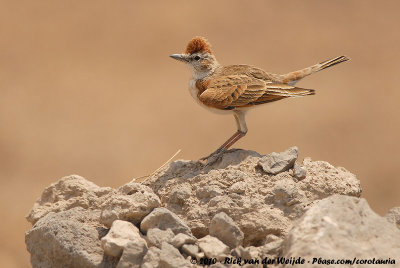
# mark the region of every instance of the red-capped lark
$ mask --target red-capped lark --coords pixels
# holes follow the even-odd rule
[[[181,54],[173,54],[169,56],[175,59],[183,62],[191,67],[192,73],[189,85],[189,90],[193,98],[202,106],[212,111],[227,113],[232,113],[236,121],[237,127],[237,131],[223,144],[215,151],[201,160],[216,161],[225,151],[246,134],[248,130],[246,125],[245,118],[246,112],[251,108],[255,106],[280,100],[287,98],[314,95],[315,90],[301,88],[293,86],[301,79],[311,74],[349,60],[346,56],[337,57],[314,65],[307,68],[281,75],[277,74],[269,73],[259,68],[248,65],[235,65],[223,66],[219,64],[212,52],[211,47],[207,40],[202,37],[195,37],[188,43],[185,53]]]

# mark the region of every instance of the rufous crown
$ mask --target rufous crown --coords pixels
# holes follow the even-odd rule
[[[201,52],[207,52],[211,54],[212,54],[211,47],[211,46],[207,40],[203,37],[197,36],[198,37],[194,37],[187,45],[185,53],[187,54],[191,54]]]

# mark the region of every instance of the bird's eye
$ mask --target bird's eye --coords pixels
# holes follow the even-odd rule
[[[197,61],[200,60],[200,56],[195,56],[194,59],[195,60]]]

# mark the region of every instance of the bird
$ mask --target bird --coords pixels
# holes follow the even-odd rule
[[[211,49],[211,45],[205,37],[197,36],[190,40],[184,53],[170,55],[171,58],[186,63],[190,68],[192,73],[189,83],[189,90],[195,101],[203,107],[214,112],[221,113],[230,113],[234,116],[238,130],[216,150],[207,156],[200,158],[200,160],[207,160],[207,163],[216,161],[235,143],[240,139],[245,136],[248,131],[245,119],[246,114],[248,110],[257,106],[293,97],[301,97],[315,94],[315,90],[296,87],[295,84],[302,79],[307,76],[335,65],[350,60],[345,56],[341,56],[324,61],[303,69],[283,74],[276,74],[267,72],[254,66],[244,64],[223,66],[219,64]]]

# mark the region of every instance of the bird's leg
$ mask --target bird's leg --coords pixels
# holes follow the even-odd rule
[[[234,134],[222,145],[215,151],[209,155],[205,157],[203,157],[199,160],[206,160],[212,156],[224,152],[237,141],[246,134],[244,133],[243,133],[238,130],[235,134]]]
[[[245,120],[245,112],[243,111],[237,110],[239,111],[234,111],[234,115],[237,125],[237,131],[222,145],[215,151],[209,155],[200,159],[201,160],[206,160],[212,157],[213,156],[220,155],[222,154],[235,143],[241,138],[245,136],[247,132],[247,128]],[[219,159],[217,157],[215,161]]]

